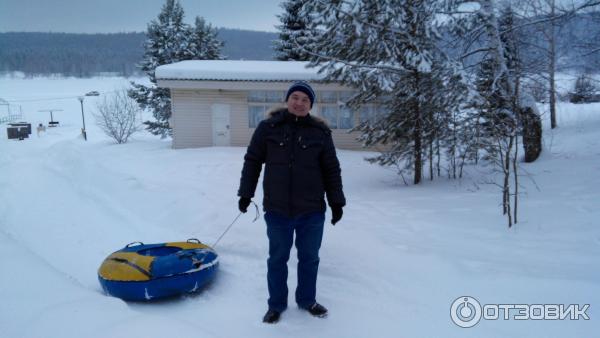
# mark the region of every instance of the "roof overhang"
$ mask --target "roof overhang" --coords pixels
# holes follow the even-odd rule
[[[255,61],[233,60],[187,60],[157,67],[155,71],[155,77],[158,79],[181,80],[232,81],[292,81],[296,80],[313,81],[323,80],[325,74],[319,74],[317,68],[311,68],[307,67],[310,63],[298,61]]]
[[[277,89],[284,90],[288,88],[292,81],[221,81],[199,80],[158,79],[157,80],[158,87],[174,89],[219,90],[272,90]],[[311,81],[310,84],[316,90],[342,90],[348,88],[336,82]]]

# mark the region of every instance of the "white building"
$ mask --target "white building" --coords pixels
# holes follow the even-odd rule
[[[303,80],[310,83],[318,96],[310,114],[322,117],[327,121],[332,131],[336,147],[344,149],[361,149],[361,145],[356,139],[358,132],[347,133],[363,119],[371,118],[375,110],[370,106],[365,106],[359,111],[353,111],[342,104],[352,93],[349,89],[338,84],[322,82],[323,75],[317,73],[316,69],[306,69],[307,62],[283,61],[240,61],[218,60],[195,60],[181,62],[157,67],[155,75],[159,87],[170,88],[172,103],[172,116],[170,123],[173,128],[173,148],[182,148],[216,146],[247,146],[255,127],[264,118],[267,111],[275,107],[284,106],[285,92],[294,81]]]

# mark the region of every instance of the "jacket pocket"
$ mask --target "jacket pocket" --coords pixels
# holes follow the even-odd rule
[[[323,141],[319,140],[311,139],[299,141],[298,162],[301,166],[311,168],[315,168],[319,167],[320,155],[323,149]]]
[[[265,159],[266,163],[275,164],[283,164],[287,163],[287,153],[288,143],[284,138],[279,136],[271,135],[266,138],[267,152]]]

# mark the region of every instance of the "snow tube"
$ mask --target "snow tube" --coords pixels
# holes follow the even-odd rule
[[[140,242],[129,243],[125,248],[113,253],[104,260],[98,271],[98,277],[104,291],[108,294],[128,301],[145,301],[172,296],[188,292],[194,292],[200,289],[214,278],[218,267],[218,256],[214,250],[196,239],[191,239],[186,242],[177,242],[145,245]]]

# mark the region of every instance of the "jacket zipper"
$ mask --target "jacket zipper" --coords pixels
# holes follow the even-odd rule
[[[293,195],[292,191],[293,183],[293,167],[295,148],[295,144],[293,141],[295,138],[296,132],[295,125],[291,127],[290,135],[290,139],[293,142],[288,142],[290,146],[290,156],[288,165],[289,167],[289,179],[288,200],[289,216],[292,217],[293,215],[293,208],[292,199]]]

